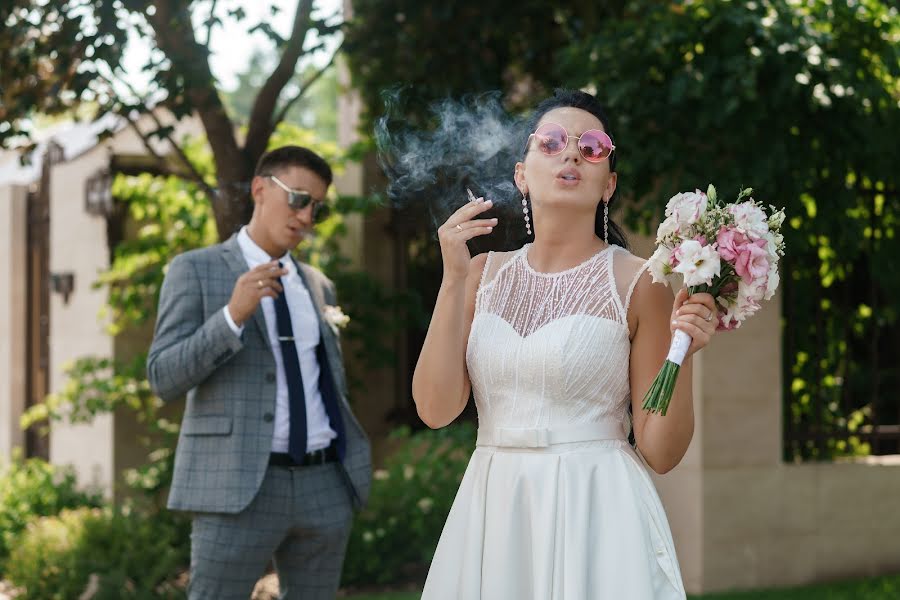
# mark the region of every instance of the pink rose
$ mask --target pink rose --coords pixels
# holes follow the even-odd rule
[[[741,248],[749,241],[746,235],[734,229],[722,227],[717,234],[717,243],[718,251],[721,257],[728,262],[733,263],[734,261],[741,252]]]
[[[758,240],[754,242],[745,243],[738,247],[738,254],[735,264],[734,262],[735,270],[740,277],[748,282],[757,280],[761,278],[765,278],[769,270],[768,254],[765,240]]]

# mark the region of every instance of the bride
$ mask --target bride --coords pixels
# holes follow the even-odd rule
[[[718,322],[712,296],[680,291],[674,299],[668,287],[652,284],[644,261],[627,252],[621,230],[608,220],[608,209],[616,189],[615,154],[608,121],[596,98],[583,92],[560,90],[536,107],[521,162],[516,164],[514,180],[522,195],[522,228],[534,239],[515,252],[470,255],[466,240],[491,233],[497,219],[479,218],[492,204],[479,199],[460,208],[438,229],[444,273],[433,316],[414,375],[413,394],[421,419],[433,429],[449,424],[461,413],[473,389],[479,417],[477,445],[443,530],[424,589],[423,600],[629,600],[686,598],[666,516],[640,457],[658,474],[672,470],[684,456],[694,431],[690,359],[685,360],[667,416],[642,412],[640,403],[667,354],[672,331],[682,329],[693,338],[688,357],[709,343]],[[636,449],[628,444],[632,413]]]

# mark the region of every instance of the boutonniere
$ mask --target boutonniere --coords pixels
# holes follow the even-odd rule
[[[340,306],[327,305],[324,307],[323,314],[324,320],[328,323],[335,335],[339,335],[339,329],[344,329],[351,319],[342,310]]]

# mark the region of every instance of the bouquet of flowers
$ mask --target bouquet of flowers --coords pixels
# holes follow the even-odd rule
[[[666,219],[660,224],[657,234],[657,249],[649,260],[649,269],[655,282],[675,286],[680,274],[690,294],[704,292],[711,294],[720,308],[717,330],[731,330],[737,328],[760,308],[760,301],[771,299],[779,283],[778,262],[784,251],[784,240],[779,230],[785,218],[784,210],[770,206],[768,212],[750,196],[752,188],[742,189],[735,202],[727,204],[717,201],[715,188],[710,184],[706,193],[697,191],[677,194],[670,199],[665,210]],[[677,329],[673,336],[668,357],[644,399],[643,409],[666,414],[680,368],[691,342],[690,335]]]

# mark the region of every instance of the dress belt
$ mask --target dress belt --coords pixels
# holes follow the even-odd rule
[[[476,446],[491,446],[521,448],[544,448],[556,444],[605,440],[627,440],[622,424],[617,422],[600,422],[574,426],[568,426],[549,428],[478,428]]]

